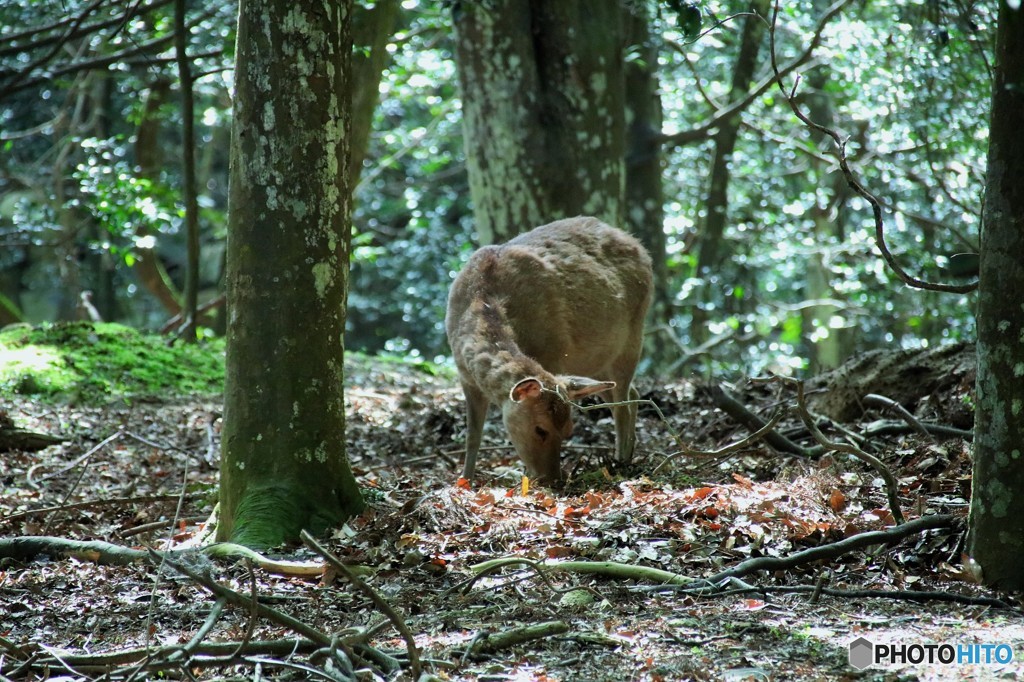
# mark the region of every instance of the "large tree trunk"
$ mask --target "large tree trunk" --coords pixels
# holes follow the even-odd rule
[[[1008,591],[1024,590],[1024,442],[1024,270],[1021,259],[1024,248],[1024,137],[1020,134],[1024,127],[1024,9],[1011,9],[1007,0],[1001,0],[998,19],[995,76],[992,104],[986,192],[980,254],[980,282],[978,300],[978,330],[974,472],[969,524],[968,551],[981,568],[984,584]]]
[[[624,85],[621,49],[619,0],[495,0],[488,2],[456,2],[453,9],[467,164],[480,243],[503,241],[530,228],[560,218],[586,214],[622,226],[624,146]]]
[[[304,528],[316,533],[360,511],[363,504],[345,455],[343,388],[343,336],[348,272],[351,199],[348,171],[350,122],[351,47],[350,20],[352,0],[321,5],[315,11],[287,0],[241,0],[239,11],[229,221],[227,283],[229,304],[224,443],[221,473],[221,522],[216,536],[252,546],[269,546],[295,537]]]

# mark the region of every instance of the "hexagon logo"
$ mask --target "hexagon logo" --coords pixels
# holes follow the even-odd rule
[[[873,652],[874,646],[870,641],[863,637],[859,637],[850,643],[849,648],[849,661],[850,665],[859,670],[863,670],[872,664],[873,660]]]

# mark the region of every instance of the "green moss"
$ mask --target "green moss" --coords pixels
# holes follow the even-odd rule
[[[39,326],[15,325],[0,331],[0,395],[20,394],[59,400],[89,403],[102,403],[112,399],[158,397],[165,399],[180,396],[211,395],[222,393],[224,372],[224,342],[220,340],[191,345],[178,342],[168,346],[169,337],[146,333],[118,324],[76,322],[49,324]]]
[[[356,362],[363,360],[375,360],[386,365],[391,365],[401,368],[411,368],[431,376],[455,380],[458,375],[453,365],[446,365],[420,358],[389,353],[380,353],[371,357],[359,352],[345,351],[346,365],[351,361]]]

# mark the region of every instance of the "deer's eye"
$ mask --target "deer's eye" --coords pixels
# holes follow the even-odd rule
[[[536,425],[535,430],[536,434],[542,441],[547,439],[549,432],[541,427]]]

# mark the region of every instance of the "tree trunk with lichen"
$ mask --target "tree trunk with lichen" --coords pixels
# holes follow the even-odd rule
[[[1006,591],[1024,590],[1024,574],[1019,567],[1024,563],[1024,268],[1021,264],[1024,242],[1024,142],[1020,132],[1024,126],[1024,10],[1001,0],[999,11],[984,216],[981,238],[977,323],[978,333],[974,464],[967,550],[981,571],[984,584]]]
[[[348,168],[350,123],[348,96],[351,76],[350,0],[313,6],[284,0],[242,0],[239,9],[227,266],[229,317],[218,539],[264,548],[297,537],[302,528],[317,533],[359,512],[364,506],[345,454],[343,387],[343,337],[347,291],[351,200]]]
[[[463,115],[464,135],[471,194],[480,243],[502,242],[533,227],[563,218],[589,214],[615,226],[623,226],[625,122],[620,0],[496,0],[489,2],[455,2],[452,11]]]

